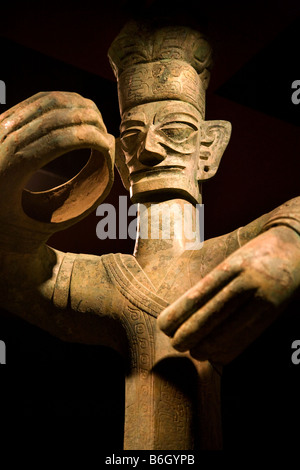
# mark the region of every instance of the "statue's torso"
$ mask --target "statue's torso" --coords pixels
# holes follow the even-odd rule
[[[126,365],[125,432],[125,449],[168,449],[217,448],[221,447],[221,433],[219,391],[219,372],[207,361],[202,362],[194,360],[188,353],[179,353],[172,348],[168,337],[158,329],[156,319],[160,312],[196,283],[233,251],[239,247],[235,231],[231,234],[207,241],[201,250],[185,252],[170,263],[168,270],[161,273],[161,283],[155,287],[134,256],[119,254],[111,254],[100,257],[85,255],[79,255],[74,262],[70,292],[72,308],[82,311],[93,311],[104,318],[115,320],[116,328],[110,329],[104,344],[117,348],[125,358]]]

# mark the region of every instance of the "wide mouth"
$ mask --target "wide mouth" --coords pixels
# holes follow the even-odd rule
[[[159,174],[163,172],[177,172],[182,171],[185,167],[181,165],[170,165],[168,166],[158,166],[139,170],[135,171],[130,174],[129,178],[132,182],[136,182],[137,181],[141,178],[150,174]]]

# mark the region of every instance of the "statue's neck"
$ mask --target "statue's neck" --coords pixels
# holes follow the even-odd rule
[[[137,238],[134,251],[134,255],[141,266],[151,279],[154,285],[159,284],[159,280],[168,267],[171,261],[180,256],[184,251],[193,249],[196,242],[199,246],[201,240],[200,233],[202,229],[199,214],[195,205],[181,199],[175,199],[166,201],[153,203],[138,204],[138,220],[137,218],[138,229]]]

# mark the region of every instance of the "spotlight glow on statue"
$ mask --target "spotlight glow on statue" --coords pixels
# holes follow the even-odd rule
[[[94,103],[74,93],[59,92],[39,93],[0,115],[0,235],[2,278],[0,293],[1,306],[66,341],[109,346],[122,354],[126,364],[124,449],[176,450],[193,449],[219,449],[222,445],[220,402],[221,367],[236,357],[269,326],[300,289],[300,198],[296,198],[245,226],[215,239],[205,241],[201,249],[186,250],[186,236],[177,236],[178,217],[183,217],[184,211],[169,211],[170,206],[176,203],[180,209],[189,204],[191,218],[195,227],[196,205],[202,203],[202,183],[215,174],[230,137],[231,127],[227,121],[205,121],[205,93],[209,80],[212,50],[205,38],[198,32],[185,27],[156,27],[129,23],[110,47],[109,57],[117,78],[121,118],[120,138],[116,139],[107,132],[100,113]],[[114,156],[123,182],[134,204],[143,204],[145,211],[138,211],[138,233],[151,232],[153,213],[168,211],[172,230],[170,238],[137,236],[134,255],[112,254],[100,256],[64,253],[45,245],[50,235],[75,223],[97,207],[112,187]],[[33,173],[50,161],[76,148],[92,148],[91,158],[79,175],[61,186],[45,192],[35,193],[23,189]],[[163,234],[163,222],[155,223],[159,234]]]

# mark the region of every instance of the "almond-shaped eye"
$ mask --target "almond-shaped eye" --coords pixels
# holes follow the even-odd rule
[[[160,128],[160,132],[171,140],[177,143],[181,143],[186,141],[189,138],[196,132],[196,128],[195,127],[185,123],[170,123]]]
[[[136,145],[137,141],[138,138],[141,132],[139,129],[127,129],[121,133],[121,143],[125,150],[130,150]]]

